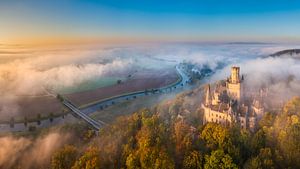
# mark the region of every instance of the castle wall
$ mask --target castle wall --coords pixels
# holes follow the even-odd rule
[[[231,96],[239,101],[241,100],[241,83],[236,83],[238,84],[229,83],[228,81],[227,86],[227,88],[230,96]]]
[[[220,103],[219,94],[218,93],[214,93],[214,96],[211,103],[213,104],[211,105],[218,105]]]
[[[220,112],[210,109],[210,108],[203,105],[202,104],[202,108],[204,109],[204,124],[209,122],[213,122],[226,125],[227,124],[231,124],[232,122],[232,118],[228,113]]]

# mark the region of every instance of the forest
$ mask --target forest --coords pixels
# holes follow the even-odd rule
[[[202,124],[202,111],[200,108],[200,102],[193,98],[199,98],[199,91],[202,89],[197,89],[178,95],[175,99],[167,101],[148,109],[143,109],[136,112],[131,115],[118,118],[114,123],[103,128],[98,134],[94,134],[91,130],[82,130],[83,139],[79,142],[66,144],[59,149],[52,155],[50,168],[57,169],[64,169],[68,168],[77,169],[123,168],[134,169],[170,169],[174,168],[179,169],[198,169],[243,168],[247,169],[272,168],[300,168],[300,97],[295,97],[286,102],[280,111],[276,112],[266,112],[263,118],[258,122],[258,126],[254,132],[241,128],[237,125],[224,126],[219,124],[213,123]]]

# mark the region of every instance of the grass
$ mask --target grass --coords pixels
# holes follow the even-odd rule
[[[80,92],[94,90],[98,88],[109,86],[116,84],[118,80],[125,80],[125,78],[119,77],[101,77],[96,79],[95,79],[83,82],[83,83],[76,85],[72,87],[68,87],[61,90],[59,93],[66,94]]]

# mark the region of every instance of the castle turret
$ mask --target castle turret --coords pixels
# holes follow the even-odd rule
[[[234,65],[231,69],[231,75],[229,79],[227,81],[227,88],[230,95],[238,101],[240,101],[242,98],[242,88],[241,84],[243,80],[240,77],[240,68],[235,66]]]
[[[206,97],[205,100],[206,98],[205,102],[205,106],[210,106],[211,104],[211,100],[210,89],[210,85],[208,85],[206,93]]]
[[[231,69],[231,76],[230,80],[232,84],[235,84],[240,83],[240,74],[239,76],[240,68],[239,67],[233,66]]]

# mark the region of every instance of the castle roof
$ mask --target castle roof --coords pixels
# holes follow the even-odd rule
[[[210,109],[211,107],[211,110],[217,111],[222,113],[226,113],[229,109],[229,105],[227,104],[221,103],[217,105],[211,105]]]

